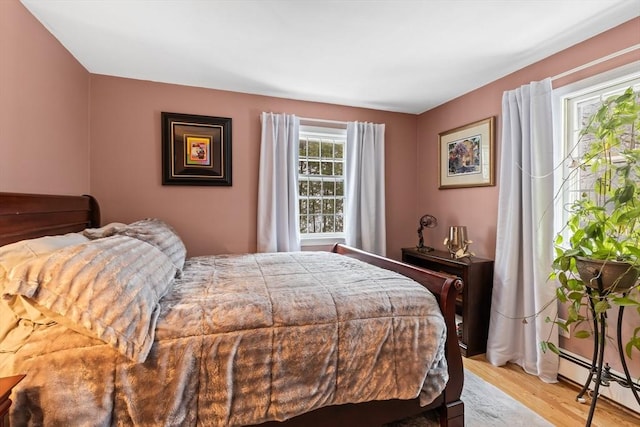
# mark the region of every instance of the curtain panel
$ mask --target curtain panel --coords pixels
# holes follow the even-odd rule
[[[263,112],[261,116],[261,141],[258,190],[257,247],[258,252],[273,252],[296,251],[300,250],[300,244],[298,196],[298,156],[299,134],[299,119],[294,115],[269,113]]]
[[[538,376],[546,382],[557,382],[558,356],[550,351],[543,353],[539,342],[547,340],[557,344],[558,333],[551,323],[544,322],[547,316],[554,318],[557,311],[557,304],[553,304],[556,291],[547,278],[551,270],[554,232],[553,209],[554,188],[553,177],[554,148],[551,79],[546,79],[504,93],[502,103],[503,122],[501,147],[500,180],[496,251],[490,326],[487,347],[487,359],[494,365],[503,365],[509,362],[517,363],[527,372]]]
[[[347,244],[380,255],[386,255],[385,184],[384,124],[378,124],[358,122],[351,122],[347,124],[345,195],[345,239]]]

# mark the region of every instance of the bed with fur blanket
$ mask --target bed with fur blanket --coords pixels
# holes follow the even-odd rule
[[[347,256],[329,252],[308,252],[218,255],[186,259],[185,246],[170,225],[150,217],[130,224],[111,224],[103,228],[82,227],[50,236],[22,239],[0,247],[0,376],[27,374],[12,394],[11,425],[134,425],[145,426],[178,425],[239,426],[289,421],[319,410],[369,402],[413,401],[421,408],[438,407],[452,426],[463,418],[450,409],[462,406],[458,396],[445,403],[451,386],[447,323],[439,300],[425,286],[401,274],[361,261],[358,250]]]

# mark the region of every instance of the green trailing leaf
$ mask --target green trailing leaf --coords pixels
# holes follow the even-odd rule
[[[540,343],[540,347],[543,353],[546,353],[547,350],[549,350],[556,354],[560,355],[560,351],[558,348],[554,343],[547,341],[543,341]]]
[[[568,309],[568,314],[567,319],[566,319],[568,323],[577,321],[579,317],[578,313],[573,304]]]
[[[561,303],[565,303],[567,300],[567,298],[564,292],[563,288],[556,288],[555,294],[556,292],[556,297]]]
[[[566,288],[571,291],[580,291],[584,290],[584,285],[582,281],[580,280],[575,279],[571,278],[573,279],[568,279],[566,283]]]
[[[625,251],[626,251],[637,258],[640,259],[640,247],[627,245],[626,247],[625,245]]]
[[[592,334],[588,331],[584,330],[580,330],[580,331],[575,332],[574,336],[577,338],[582,339],[589,338],[591,335]]]
[[[594,311],[598,314],[604,313],[608,309],[611,307],[608,301],[607,300],[603,300],[596,303],[594,307]]]
[[[631,339],[630,339],[625,346],[625,352],[628,358],[632,360],[632,356],[633,350],[634,348],[638,350],[640,350],[640,339],[636,337],[635,337]]]
[[[594,228],[597,224],[594,224],[588,228],[586,229],[588,230],[580,229],[576,230],[574,234],[572,239],[576,240],[574,241],[579,241],[585,237],[585,235],[590,235],[594,232]],[[564,255],[571,256],[578,255],[578,253],[572,253],[572,251],[566,251],[568,252]]]
[[[540,348],[543,353],[547,353],[546,352],[548,348],[548,342],[546,341],[541,341],[540,344]]]
[[[560,321],[554,323],[561,329],[567,332],[569,332],[569,328],[568,327],[564,322]]]
[[[574,301],[580,301],[584,298],[585,294],[583,292],[573,291],[567,295],[568,299],[570,299]]]
[[[638,301],[629,297],[613,297],[612,300],[613,303],[619,306],[640,306],[640,301]]]
[[[565,272],[563,271],[559,273],[558,278],[558,279],[562,285],[566,286],[567,284],[568,278]]]

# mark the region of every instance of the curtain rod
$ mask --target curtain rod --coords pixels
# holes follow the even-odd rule
[[[338,125],[343,125],[345,126],[349,123],[345,121],[339,121],[322,119],[310,118],[298,117],[301,122],[304,121],[312,122],[317,123],[324,123]]]
[[[552,81],[559,79],[591,67],[615,58],[633,51],[639,49],[640,49],[640,44],[636,44],[629,47],[613,53],[601,58],[592,61],[559,74],[551,78]]]
[[[322,123],[334,125],[347,126],[349,122],[343,121],[339,121],[324,119],[307,118],[296,116],[301,122],[305,121],[319,124]],[[260,120],[262,120],[262,114],[260,114]]]

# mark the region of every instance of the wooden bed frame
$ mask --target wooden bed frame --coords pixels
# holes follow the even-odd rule
[[[447,324],[446,355],[450,379],[444,391],[436,400],[426,407],[421,407],[417,399],[377,401],[324,407],[283,422],[267,422],[259,426],[295,426],[306,427],[331,425],[333,427],[376,426],[432,410],[438,410],[441,426],[464,427],[464,405],[460,398],[464,380],[462,360],[456,333],[455,320],[455,298],[462,288],[462,281],[454,276],[433,272],[342,245],[335,245],[333,252],[352,257],[380,267],[400,273],[417,281],[427,288],[436,296]],[[98,202],[91,196],[68,196],[13,193],[0,193],[0,246],[24,239],[81,231],[88,227],[98,227],[100,223],[100,214]]]

